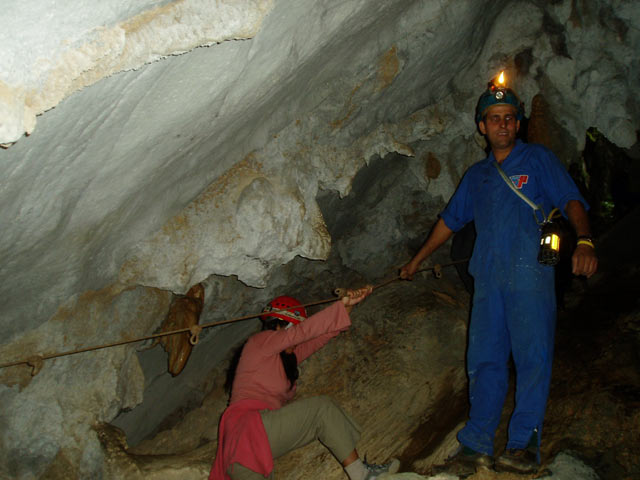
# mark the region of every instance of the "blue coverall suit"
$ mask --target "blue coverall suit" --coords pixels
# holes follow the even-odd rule
[[[539,444],[551,375],[556,314],[554,267],[539,264],[537,258],[540,242],[540,231],[531,207],[511,190],[493,165],[495,158],[492,152],[488,157],[469,168],[441,216],[447,227],[456,232],[471,220],[475,221],[477,237],[469,267],[475,286],[469,331],[467,366],[469,381],[470,409],[469,420],[458,434],[458,441],[475,451],[493,455],[494,436],[499,423],[508,385],[508,355],[513,354],[516,371],[516,405],[510,420],[507,449],[525,449],[536,430]],[[565,169],[551,151],[538,144],[525,144],[518,140],[501,167],[519,189],[548,215],[554,206],[564,209],[568,201],[577,200],[588,206]]]

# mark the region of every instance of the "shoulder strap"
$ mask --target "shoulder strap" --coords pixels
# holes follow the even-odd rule
[[[537,205],[519,190],[515,186],[500,166],[497,161],[493,161],[492,164],[498,171],[500,175],[505,182],[509,187],[509,188],[532,208],[534,217],[537,224],[542,225],[546,220],[546,216],[543,209],[541,205]],[[542,220],[539,220],[537,212],[539,211],[542,216]]]

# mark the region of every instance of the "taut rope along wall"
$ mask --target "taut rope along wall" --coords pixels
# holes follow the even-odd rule
[[[206,323],[201,325],[194,325],[190,327],[163,332],[141,337],[93,346],[81,348],[73,350],[48,354],[35,354],[20,360],[0,364],[0,369],[25,364],[32,367],[32,376],[35,376],[41,369],[45,360],[113,347],[157,338],[165,336],[188,332],[191,333],[190,343],[195,346],[199,340],[199,336],[203,329],[230,323],[251,319],[261,316],[264,312],[252,314],[222,321]],[[335,296],[330,298],[312,302],[301,305],[303,307],[307,307],[319,305],[335,301],[347,295],[348,289],[344,288],[336,288],[334,291]],[[433,271],[435,278],[441,278],[442,274],[441,272],[442,268],[466,262],[470,259],[464,259],[444,264],[437,264],[431,267],[419,270],[415,273]],[[400,275],[397,275],[373,286],[373,291],[400,279]]]

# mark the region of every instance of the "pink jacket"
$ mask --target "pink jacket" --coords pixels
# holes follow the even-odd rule
[[[219,427],[217,455],[208,479],[213,480],[230,480],[226,472],[228,467],[234,463],[239,463],[246,467],[265,476],[269,475],[273,469],[273,460],[268,440],[260,415],[260,411],[277,409],[292,400],[295,395],[296,387],[290,388],[289,382],[285,374],[279,352],[293,346],[299,364],[341,332],[347,330],[351,324],[348,314],[342,302],[338,301],[329,307],[310,317],[303,322],[290,328],[277,331],[262,331],[250,337],[243,349],[234,380],[230,402],[221,419]]]

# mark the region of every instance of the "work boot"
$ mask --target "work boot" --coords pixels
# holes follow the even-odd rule
[[[489,455],[475,451],[467,447],[461,446],[461,448],[453,455],[445,460],[444,465],[433,466],[433,473],[447,473],[458,476],[462,478],[475,474],[477,470],[482,467],[489,468],[493,467],[493,458]]]
[[[495,470],[499,472],[510,472],[524,474],[534,473],[538,471],[539,465],[537,461],[537,451],[528,448],[526,449],[508,449],[499,457],[495,460]]]
[[[367,470],[367,474],[363,480],[374,480],[380,478],[384,478],[386,475],[396,473],[399,469],[400,464],[399,460],[394,458],[389,463],[385,464],[370,464],[363,460],[364,465]]]

